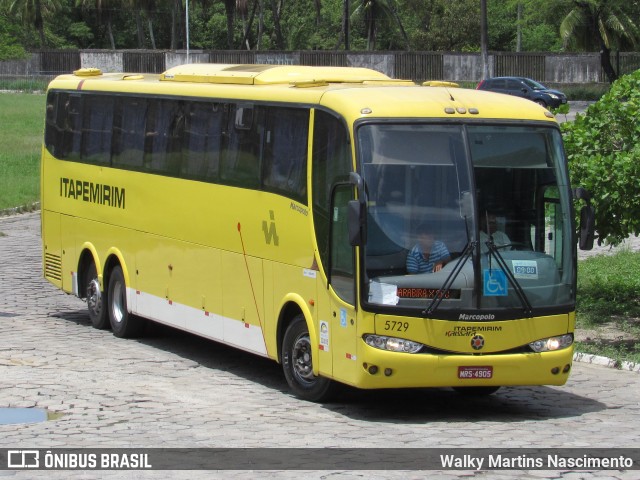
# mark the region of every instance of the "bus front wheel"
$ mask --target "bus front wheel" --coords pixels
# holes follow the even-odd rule
[[[93,327],[97,329],[108,329],[110,326],[109,316],[105,304],[105,296],[101,289],[95,264],[91,262],[86,271],[85,279],[84,283],[86,290],[85,292],[89,316]]]
[[[109,279],[109,283],[107,299],[109,319],[114,335],[121,338],[132,338],[140,335],[145,325],[144,320],[128,312],[127,303],[126,286],[123,273],[120,266],[116,266],[112,271]]]
[[[327,401],[334,392],[335,384],[332,380],[313,375],[312,348],[309,334],[304,316],[301,314],[296,316],[286,330],[283,341],[281,359],[285,377],[291,389],[297,397],[309,401],[318,402]]]

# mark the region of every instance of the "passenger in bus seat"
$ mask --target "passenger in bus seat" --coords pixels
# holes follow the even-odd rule
[[[496,247],[503,250],[512,250],[512,243],[506,233],[498,229],[498,221],[497,216],[493,213],[486,212],[485,217],[481,220],[480,231],[480,238],[481,253],[485,254],[490,250],[486,243],[491,239]]]
[[[446,263],[450,261],[451,257],[450,253],[446,246],[442,241],[436,240],[434,236],[429,229],[429,225],[422,225],[417,229],[418,241],[409,252],[407,256],[406,267],[408,273],[431,273],[440,271]]]

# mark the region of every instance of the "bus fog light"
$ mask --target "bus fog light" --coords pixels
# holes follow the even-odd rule
[[[364,341],[370,346],[383,350],[408,353],[417,353],[423,346],[423,344],[406,339],[367,334],[363,336]]]
[[[537,353],[543,352],[560,350],[569,347],[573,342],[573,334],[566,334],[564,335],[537,340],[533,342],[529,343],[530,348]]]

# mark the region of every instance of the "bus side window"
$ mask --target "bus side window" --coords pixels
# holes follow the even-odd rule
[[[330,212],[331,194],[333,185],[337,182],[347,180],[352,169],[347,130],[344,124],[337,118],[322,111],[316,110],[314,123],[312,168],[313,214],[315,233],[321,261],[325,269],[329,268],[330,223],[334,218],[334,212]],[[353,296],[353,291],[337,291],[342,298],[350,300]],[[339,257],[339,264],[344,266],[348,263],[343,255],[347,252],[341,251]],[[341,221],[343,217],[340,205],[336,205],[338,209],[337,223]],[[334,233],[343,232],[338,225],[334,225]],[[345,200],[345,196],[342,191],[336,198],[340,200]]]
[[[46,115],[45,144],[48,151],[54,156],[62,159],[65,155],[63,141],[64,137],[63,134],[64,116],[65,114],[63,106],[68,96],[66,93],[50,91],[47,96]]]
[[[114,116],[113,139],[113,166],[126,169],[139,170],[143,169],[145,139],[147,111],[147,100],[140,98],[134,98],[120,97],[117,102]]]
[[[224,115],[224,109],[222,104],[206,102],[194,102],[189,105],[185,119],[184,141],[182,145],[183,151],[182,177],[203,181],[216,182],[218,178],[222,139],[222,131]]]
[[[83,98],[77,94],[70,94],[65,102],[64,109],[66,113],[65,117],[63,137],[64,135],[63,146],[66,159],[75,161],[80,160],[80,156],[82,132],[82,108]]]
[[[226,147],[223,151],[221,166],[221,178],[224,183],[245,188],[256,189],[260,187],[260,156],[262,122],[256,116],[262,113],[261,109],[238,105],[234,105],[228,117],[228,135]],[[238,116],[242,118],[242,125],[236,125]],[[254,116],[252,121],[248,120],[250,115]],[[250,124],[250,128],[245,127]]]
[[[166,174],[175,176],[179,174],[181,166],[181,140],[184,128],[184,102],[173,100],[158,100],[150,100],[149,105],[145,136],[145,169],[153,173]]]
[[[306,176],[309,110],[273,107],[267,111],[265,142],[263,162],[264,175],[263,182],[266,190],[282,194],[306,204]]]
[[[113,112],[114,99],[112,97],[95,95],[87,95],[84,99],[84,107],[82,131],[82,139],[81,156],[83,162],[102,165],[110,165],[111,141],[112,136]]]

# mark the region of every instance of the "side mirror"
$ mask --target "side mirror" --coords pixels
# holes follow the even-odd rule
[[[595,236],[595,212],[590,200],[590,193],[582,187],[579,187],[573,190],[574,199],[585,200],[586,205],[581,208],[580,213],[579,238],[579,248],[582,250],[592,250]]]
[[[582,206],[580,213],[580,221],[579,248],[582,250],[590,250],[593,248],[595,233],[595,211],[591,205]]]

